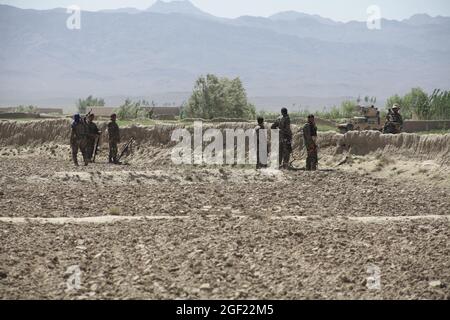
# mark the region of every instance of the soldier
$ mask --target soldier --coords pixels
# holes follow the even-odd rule
[[[255,129],[256,133],[257,140],[256,142],[257,162],[256,169],[266,168],[267,166],[268,151],[267,148],[267,134],[265,130],[264,119],[265,118],[259,117],[257,119],[258,124]],[[265,148],[265,151],[264,149],[260,148]]]
[[[400,113],[399,114],[400,107],[398,104],[394,104],[392,108],[392,112],[390,109],[387,116],[387,121],[385,125],[384,132],[385,133],[398,134],[402,132],[403,126],[403,119]]]
[[[308,115],[308,122],[303,126],[303,132],[304,144],[307,150],[306,171],[313,171],[317,170],[318,162],[317,139],[317,127],[316,127],[314,115]]]
[[[288,114],[288,110],[286,108],[282,108],[281,112],[282,116],[278,119],[275,122],[270,129],[280,129],[279,156],[279,160],[280,168],[289,169],[289,164],[290,156],[292,152],[292,133],[290,125],[290,119]]]
[[[109,163],[120,164],[118,160],[117,161],[118,149],[118,143],[120,143],[120,135],[119,128],[116,122],[117,117],[115,113],[111,115],[111,120],[108,124],[109,146]]]
[[[95,115],[93,114],[89,114],[89,115],[86,122],[88,130],[87,143],[87,155],[90,162],[92,162],[93,155],[95,151],[95,146],[96,142],[100,135],[100,132],[97,126],[93,121],[94,121]]]
[[[79,149],[81,151],[85,165],[86,167],[88,164],[88,159],[86,150],[87,142],[86,144],[87,133],[87,129],[86,125],[79,114],[74,114],[74,120],[71,127],[71,132],[70,141],[72,153],[72,158],[75,165],[78,166],[78,161],[77,157]]]
[[[395,125],[397,133],[401,133],[403,128],[403,119],[400,113],[399,114],[400,108],[401,107],[397,104],[394,104],[392,108],[393,112],[390,117],[391,117],[391,122]]]

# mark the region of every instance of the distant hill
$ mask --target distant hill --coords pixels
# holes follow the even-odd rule
[[[450,17],[441,17],[443,16],[431,17],[430,15],[426,14],[417,14],[415,15],[414,15],[408,19],[403,20],[404,23],[411,25],[419,26],[430,25],[450,25]]]
[[[319,22],[320,23],[330,25],[336,25],[341,23],[334,21],[330,19],[324,18],[318,15],[310,15],[303,13],[295,11],[284,11],[286,12],[281,12],[273,15],[269,17],[271,20],[280,20],[293,21],[301,19],[307,19]]]
[[[111,13],[121,13],[136,14],[141,13],[141,10],[134,8],[126,7],[128,8],[111,9],[101,10],[98,12]]]
[[[158,0],[149,8],[146,10],[149,12],[164,14],[174,14],[172,13],[180,14],[196,16],[205,17],[211,17],[213,16],[202,11],[196,7],[189,1],[185,1],[181,0],[168,2]]]
[[[217,18],[201,11],[187,1],[168,3],[158,1],[148,10],[137,12],[131,9],[96,12],[82,12],[81,30],[70,30],[66,28],[67,13],[63,10],[24,10],[0,4],[0,105],[57,101],[62,104],[73,105],[78,97],[85,97],[91,94],[102,97],[157,97],[163,103],[165,92],[177,92],[190,93],[198,75],[212,73],[229,77],[241,77],[250,97],[257,97],[257,106],[278,108],[288,103],[303,104],[313,103],[315,108],[323,108],[323,101],[328,104],[343,97],[363,95],[377,96],[379,101],[395,93],[401,94],[413,87],[420,86],[426,90],[450,88],[450,26],[446,17],[413,17],[406,21],[382,20],[382,30],[368,30],[365,22],[338,23],[328,19],[300,13],[283,13],[267,18],[246,16],[235,19]]]

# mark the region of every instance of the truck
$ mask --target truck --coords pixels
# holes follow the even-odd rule
[[[361,131],[372,130],[383,131],[383,125],[381,121],[379,109],[372,105],[373,106],[357,106],[357,110],[360,114],[359,116],[353,117],[350,121],[346,123],[338,124],[337,127],[340,133],[344,134],[350,131]]]

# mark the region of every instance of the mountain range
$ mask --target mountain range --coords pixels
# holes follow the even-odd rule
[[[364,96],[376,96],[380,102],[394,94],[402,94],[413,87],[450,89],[450,18],[418,14],[402,21],[382,19],[380,30],[369,30],[365,22],[353,21],[345,23],[318,16],[291,11],[279,13],[269,17],[244,16],[234,19],[219,18],[200,10],[188,1],[157,2],[147,10],[128,8],[81,13],[81,30],[70,30],[65,26],[69,15],[65,9],[43,10],[21,9],[0,4],[0,106],[30,103],[48,106],[73,106],[77,98],[92,94],[106,99],[107,104],[116,104],[126,97],[141,97],[161,103],[168,102],[180,103],[188,97],[197,77],[209,73],[230,77],[241,77],[249,95],[259,109],[271,110],[287,104],[296,104],[296,108],[323,108],[325,102],[329,106],[349,97]]]

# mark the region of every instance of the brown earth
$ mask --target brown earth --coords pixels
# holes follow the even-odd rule
[[[376,133],[320,134],[321,167],[331,170],[313,173],[298,171],[255,170],[248,167],[173,166],[170,160],[170,132],[177,126],[131,127],[123,130],[124,140],[131,136],[137,137],[138,145],[126,166],[111,166],[105,163],[106,149],[104,144],[98,163],[87,167],[75,167],[71,164],[67,139],[67,121],[56,120],[30,123],[0,122],[0,292],[0,298],[90,299],[179,298],[344,299],[450,299],[450,184],[449,155],[450,135],[420,136],[416,135],[386,136]],[[81,269],[81,289],[67,290],[68,268],[75,265]],[[380,269],[381,288],[368,289],[368,268],[374,265]],[[304,153],[296,151],[296,166],[304,166]],[[88,217],[103,217],[103,220],[80,220]],[[223,129],[231,124],[213,125]],[[75,218],[71,220],[53,220],[65,217]]]

